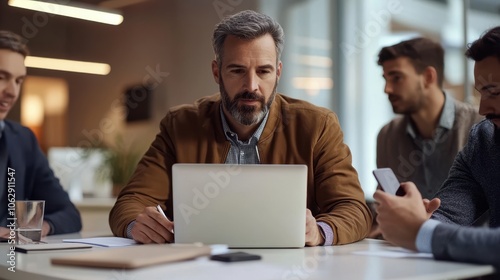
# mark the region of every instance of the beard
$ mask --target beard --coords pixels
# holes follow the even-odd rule
[[[500,145],[500,128],[496,123],[491,120],[495,119],[499,119],[500,117],[499,115],[488,114],[487,116],[486,114],[486,119],[489,119],[491,122],[493,126],[494,135],[493,133],[494,139],[493,137],[495,144]]]
[[[409,115],[414,113],[421,109],[424,103],[423,98],[424,100],[423,88],[421,84],[417,83],[412,91],[414,97],[409,100],[405,101],[402,101],[407,103],[404,107],[402,106],[397,107],[393,105],[393,112],[397,114],[400,114]],[[389,100],[392,101],[398,101],[402,98],[398,96],[389,96]]]
[[[255,92],[244,91],[239,93],[231,100],[225,88],[222,77],[221,76],[219,86],[222,99],[222,103],[224,108],[231,114],[231,116],[241,124],[246,126],[250,126],[261,122],[270,109],[271,105],[275,98],[278,81],[277,78],[271,95],[269,99],[266,104],[264,96],[256,94]],[[238,105],[240,99],[258,101],[260,104],[260,110],[257,106],[249,105]]]

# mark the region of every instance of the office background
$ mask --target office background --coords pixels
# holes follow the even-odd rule
[[[144,152],[158,131],[160,121],[170,107],[185,103],[191,103],[197,98],[217,92],[219,88],[212,78],[210,65],[213,55],[211,37],[214,25],[224,16],[246,9],[253,9],[274,17],[284,28],[286,39],[283,57],[284,70],[278,91],[333,110],[339,115],[346,143],[351,147],[354,162],[367,197],[371,197],[376,184],[370,172],[375,168],[375,154],[376,136],[380,128],[394,116],[385,94],[381,68],[376,65],[377,54],[381,47],[415,36],[427,36],[442,43],[446,51],[445,90],[461,100],[477,103],[473,88],[472,64],[463,60],[464,42],[472,42],[485,30],[500,23],[500,2],[492,0],[299,0],[76,0],[55,2],[73,4],[81,3],[120,10],[124,18],[123,23],[115,26],[58,16],[41,11],[32,11],[9,6],[7,1],[0,2],[0,28],[14,31],[26,39],[33,56],[108,63],[112,70],[106,75],[96,75],[32,68],[28,68],[28,77],[17,105],[8,118],[19,121],[35,130],[44,151],[60,146],[83,147],[115,142],[120,135],[128,145],[133,145]],[[144,118],[127,123],[123,100],[126,90],[146,85],[151,92],[139,91],[129,101],[129,109],[140,103],[150,107]],[[149,99],[149,105],[142,102]]]

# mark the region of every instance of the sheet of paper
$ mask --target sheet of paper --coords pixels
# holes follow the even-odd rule
[[[394,258],[427,258],[432,259],[433,255],[430,253],[420,253],[397,247],[399,248],[388,248],[384,250],[372,251],[356,251],[352,253],[354,254],[361,255],[376,256]]]
[[[97,237],[93,238],[71,239],[64,239],[63,242],[70,243],[80,243],[93,245],[105,247],[118,247],[129,246],[138,244],[137,242],[132,239],[117,237]]]

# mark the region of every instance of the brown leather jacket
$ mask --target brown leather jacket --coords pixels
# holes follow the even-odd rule
[[[334,244],[343,244],[358,241],[368,234],[372,220],[371,213],[365,202],[364,196],[356,172],[351,163],[351,154],[349,148],[343,143],[343,136],[337,116],[332,112],[305,102],[277,94],[271,107],[267,123],[258,143],[261,164],[304,164],[308,166],[307,206],[318,221],[323,221],[330,225],[334,232]],[[114,235],[126,237],[126,227],[146,206],[167,205],[166,215],[172,218],[171,180],[172,164],[177,163],[224,163],[231,145],[224,136],[220,114],[221,95],[217,94],[197,100],[193,105],[183,105],[172,108],[161,122],[160,131],[140,162],[128,185],[122,190],[110,214],[109,221]]]

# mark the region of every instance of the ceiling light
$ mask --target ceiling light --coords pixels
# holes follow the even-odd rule
[[[41,12],[53,14],[75,18],[97,22],[114,25],[119,25],[123,20],[123,16],[119,12],[115,11],[107,10],[93,6],[81,4],[75,4],[67,5],[57,4],[52,2],[28,0],[9,0],[9,5],[15,7],[27,9]]]
[[[79,61],[71,60],[48,58],[31,56],[27,56],[25,60],[25,65],[28,67],[54,70],[74,72],[92,74],[101,75],[105,75],[109,74],[110,70],[110,64],[100,63]]]

